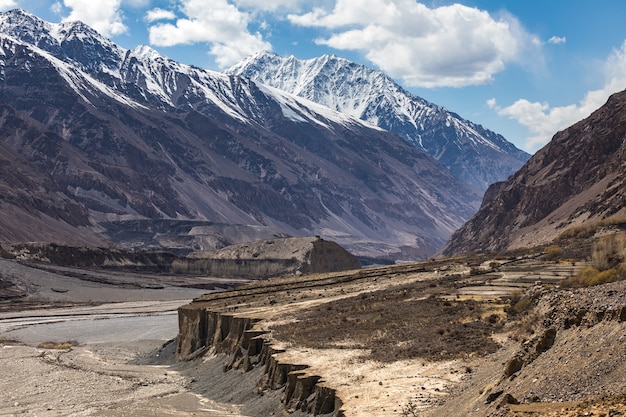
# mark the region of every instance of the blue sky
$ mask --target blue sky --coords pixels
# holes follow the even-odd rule
[[[619,0],[460,0],[456,2],[441,0],[102,0],[90,0],[0,0],[0,11],[20,7],[49,21],[82,20],[123,47],[131,49],[140,44],[148,44],[163,54],[178,61],[214,70],[224,69],[253,53],[263,49],[304,59],[331,53],[384,71],[408,90],[503,135],[522,149],[532,153],[541,147],[558,131],[585,117],[603,104],[611,93],[626,89],[626,2]]]

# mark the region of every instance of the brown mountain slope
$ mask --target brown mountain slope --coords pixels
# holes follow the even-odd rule
[[[147,249],[214,249],[232,243],[275,236],[323,236],[363,256],[408,259],[430,256],[444,245],[451,233],[474,213],[480,196],[429,155],[406,143],[398,136],[304,100],[239,77],[225,75],[174,62],[147,48],[123,49],[77,21],[56,26],[20,10],[0,14],[0,131],[0,150],[12,166],[0,172],[0,203],[9,202],[46,226],[46,233],[22,233],[21,224],[32,222],[6,214],[5,221],[18,226],[10,233],[0,233],[0,241],[52,241],[76,245],[94,236],[120,246]],[[54,218],[67,233],[48,233],[48,216]],[[83,230],[91,236],[82,239]]]
[[[46,130],[42,125],[25,115],[21,114],[7,104],[0,102],[0,241],[30,241],[43,240],[52,242],[63,241],[71,241],[77,244],[103,244],[95,235],[84,227],[90,226],[87,210],[63,192],[49,173],[49,167],[54,163],[46,155],[53,148],[63,148],[63,139]]]
[[[566,228],[614,216],[624,216],[626,212],[626,90],[610,97],[606,104],[586,119],[556,134],[548,145],[539,151],[516,173],[508,181],[492,185],[485,194],[482,205],[478,213],[451,237],[443,252],[447,255],[469,251],[494,251],[548,243]]]

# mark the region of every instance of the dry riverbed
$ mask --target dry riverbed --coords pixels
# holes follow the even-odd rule
[[[213,357],[191,363],[176,363],[174,356],[174,339],[178,332],[177,307],[208,291],[187,286],[226,287],[232,283],[198,277],[188,278],[80,270],[40,268],[0,259],[0,273],[14,284],[10,290],[21,291],[22,297],[6,298],[0,305],[0,416],[137,416],[243,416],[270,415],[272,408],[278,408],[279,398],[268,396],[261,401],[251,402],[248,397],[256,395],[250,385],[240,392],[229,388],[238,384],[238,375],[227,375],[222,372],[223,358]],[[215,388],[207,393],[205,385]]]

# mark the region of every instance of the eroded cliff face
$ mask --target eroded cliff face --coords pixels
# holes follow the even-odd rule
[[[174,261],[172,267],[175,272],[184,273],[204,274],[213,276],[258,279],[284,275],[318,273],[359,269],[361,265],[358,259],[335,242],[322,239],[318,236],[270,239],[231,245],[217,251],[209,252],[196,252],[185,258]]]
[[[321,377],[307,372],[308,365],[280,362],[277,357],[283,350],[272,345],[264,330],[257,329],[254,325],[262,319],[250,317],[239,317],[235,315],[212,311],[204,303],[194,303],[179,308],[179,331],[176,354],[179,360],[192,360],[201,356],[210,350],[218,354],[224,354],[227,358],[224,367],[225,371],[237,369],[246,372],[256,367],[263,367],[264,372],[257,385],[258,391],[285,389],[281,400],[286,409],[291,412],[299,410],[315,416],[320,415],[343,416],[342,404],[334,389],[326,385]]]

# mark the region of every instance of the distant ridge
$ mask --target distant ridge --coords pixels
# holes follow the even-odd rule
[[[384,73],[333,55],[327,55],[302,61],[293,56],[283,57],[271,52],[261,52],[251,56],[227,70],[228,74],[240,75],[308,99],[332,109],[366,121],[397,134],[417,148],[427,152],[451,170],[456,176],[483,191],[492,183],[505,180],[519,168],[531,156],[516,147],[500,135],[462,118],[458,115],[406,91]]]

